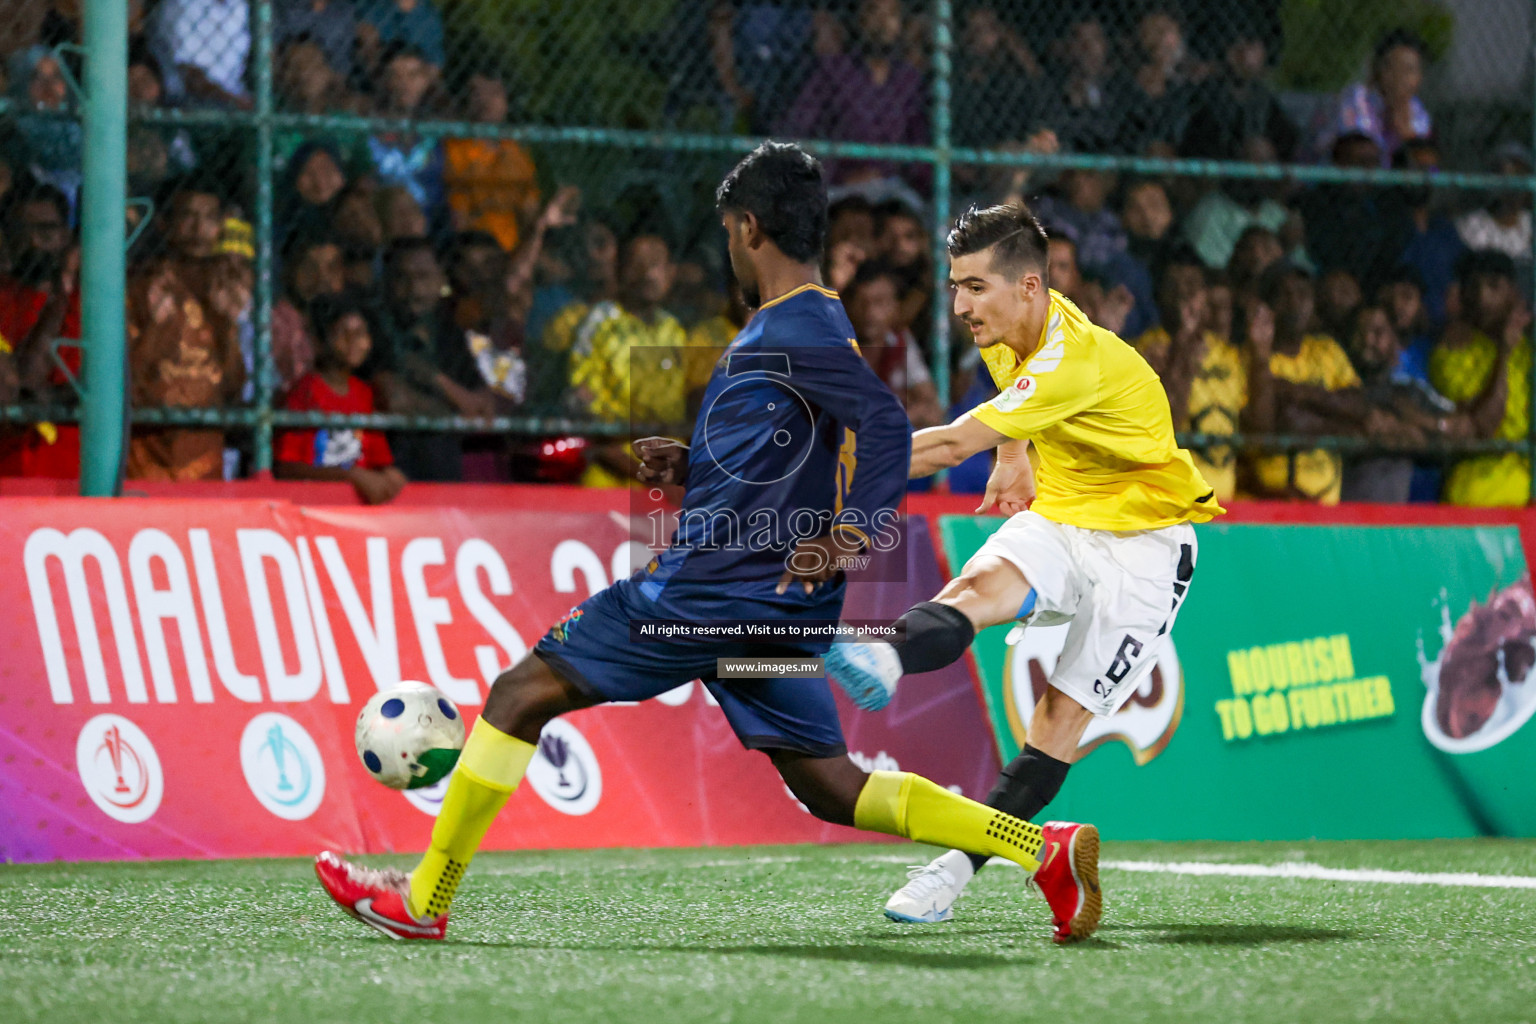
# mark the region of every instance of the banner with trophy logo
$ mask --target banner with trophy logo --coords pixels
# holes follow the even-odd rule
[[[1048,816],[1098,823],[1111,837],[1133,839],[1427,838],[1484,835],[1536,835],[1536,607],[1519,529],[1513,526],[1216,525],[1197,527],[1200,548],[1196,574],[1171,638],[1149,677],[1118,713],[1091,723],[1066,784]],[[1061,652],[1067,625],[1026,628],[1011,647],[1006,626],[983,632],[973,649],[988,713],[1005,760],[1021,748],[1032,710]],[[940,532],[955,572],[1003,520],[943,515]]]
[[[568,609],[651,557],[623,492],[504,488],[502,506],[307,507],[276,501],[0,499],[0,599],[8,610],[0,631],[0,861],[310,855],[322,849],[374,852],[423,849],[445,787],[394,793],[368,777],[353,746],[354,717],[371,695],[406,678],[431,682],[473,719],[496,675],[520,659]],[[525,783],[487,838],[490,848],[744,844],[858,839],[864,834],[817,821],[794,799],[762,754],[743,750],[707,688],[689,682],[651,701],[591,708],[557,720],[545,731]],[[967,669],[960,664],[930,677],[883,715],[841,707],[850,755],[868,767],[911,769],[978,797],[990,787],[999,762]],[[853,619],[891,618],[943,585],[937,553],[925,521],[917,518],[873,578],[884,582],[852,585],[845,611]]]

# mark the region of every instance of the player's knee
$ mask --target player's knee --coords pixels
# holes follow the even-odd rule
[[[486,702],[482,717],[498,730],[529,742],[536,742],[542,729],[551,719],[572,708],[567,688],[542,660],[530,654],[495,679]]]
[[[955,607],[965,613],[978,629],[1016,618],[1016,611],[1029,587],[1021,572],[1010,563],[995,557],[988,556],[972,560],[959,575],[943,588],[935,600]]]
[[[833,824],[849,826],[854,825],[854,807],[857,800],[849,799],[845,795],[816,786],[805,786],[798,789],[790,788],[796,797],[815,818]]]
[[[854,812],[858,796],[867,777],[864,772],[846,758],[809,758],[787,752],[774,752],[771,756],[789,790],[813,816],[828,823],[851,826],[854,822]]]

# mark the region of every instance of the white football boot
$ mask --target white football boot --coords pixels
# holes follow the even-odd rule
[[[967,855],[960,851],[949,851],[928,864],[911,868],[908,873],[909,882],[890,897],[884,908],[884,915],[894,921],[905,923],[939,923],[951,919],[953,905],[973,876],[974,870]]]
[[[879,711],[890,703],[903,672],[900,658],[892,645],[883,641],[833,643],[823,657],[824,670],[829,678],[840,686],[850,699],[864,711]]]

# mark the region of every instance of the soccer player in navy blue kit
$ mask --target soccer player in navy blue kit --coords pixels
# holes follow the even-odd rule
[[[829,642],[631,640],[631,623],[649,621],[836,622],[844,601],[844,561],[890,534],[907,480],[911,427],[897,399],[864,363],[837,294],[821,286],[819,273],[826,223],[826,189],[820,163],[794,145],[767,143],[750,154],[725,178],[716,195],[735,274],[756,314],[723,354],[708,385],[690,446],[641,447],[642,479],[686,488],[673,543],[643,570],[590,597],[551,629],[527,658],[497,678],[458,762],[423,859],[411,873],[363,868],[325,852],[315,866],[324,888],[347,912],[395,938],[442,939],[452,898],[487,828],[523,777],[545,723],[563,713],[613,700],[646,700],[696,678],[704,680],[746,748],[764,751],[796,797],[823,820],[1013,860],[1032,872],[1039,867],[1040,829],[906,772],[865,772],[848,757],[831,691],[825,678],[716,679],[717,658],[816,656]]]

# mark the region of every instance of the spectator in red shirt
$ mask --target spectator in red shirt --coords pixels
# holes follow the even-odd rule
[[[295,234],[285,249],[282,271],[283,295],[274,305],[271,316],[271,346],[273,365],[277,374],[279,394],[284,393],[314,368],[317,348],[305,316],[310,304],[319,297],[339,295],[346,287],[344,253],[340,239],[326,232],[314,230]]]
[[[22,398],[42,402],[75,402],[65,374],[52,358],[54,339],[80,339],[80,300],[77,286],[79,257],[68,221],[69,205],[64,193],[53,186],[35,184],[14,198],[3,230],[10,249],[10,272],[0,279],[0,346],[10,350]],[[79,434],[75,426],[41,423],[0,433],[0,475],[75,478],[79,472]],[[60,346],[59,357],[76,374],[81,366],[79,344]]]
[[[287,398],[286,408],[292,411],[312,411],[345,414],[374,414],[373,389],[353,374],[372,350],[372,333],[364,306],[354,298],[322,296],[311,304],[311,316],[320,341],[315,370],[298,379]],[[395,465],[384,434],[369,429],[319,429],[286,431],[279,436],[275,456],[274,474],[281,479],[348,481],[366,504],[382,504],[398,496],[407,479]]]

